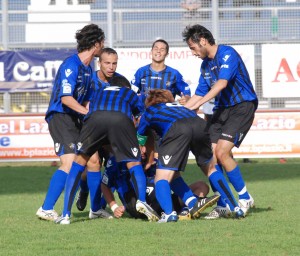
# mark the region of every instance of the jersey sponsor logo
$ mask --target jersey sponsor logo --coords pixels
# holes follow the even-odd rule
[[[146,194],[149,195],[153,192],[154,188],[155,187],[147,187],[146,190]]]
[[[68,82],[68,80],[64,79],[62,82],[63,93],[66,94],[70,94],[71,92],[71,86]]]
[[[171,82],[170,81],[166,81],[166,87],[167,87],[171,86]]]
[[[166,155],[161,157],[163,158],[163,160],[166,165],[168,164],[172,157],[173,156]]]
[[[138,149],[134,147],[135,148],[131,148],[131,150],[134,156],[137,157],[138,153]]]
[[[225,57],[223,59],[225,62],[229,59],[231,55],[225,55]]]
[[[230,66],[226,64],[222,64],[224,65],[221,65],[220,69],[223,68],[224,68],[228,69],[229,67]]]
[[[108,185],[108,181],[109,181],[108,177],[105,172],[102,177],[102,178],[101,182],[106,185]]]
[[[221,135],[225,137],[227,137],[232,139],[233,137],[232,136],[228,134],[222,133]]]
[[[103,90],[106,91],[120,91],[121,87],[115,86],[110,86],[108,87],[107,87]]]
[[[151,76],[150,78],[154,80],[162,80],[162,78],[157,76]]]
[[[65,76],[68,77],[72,74],[73,71],[70,69],[66,69],[65,72]]]
[[[55,152],[59,152],[60,147],[60,143],[55,143]]]
[[[82,148],[82,144],[83,143],[79,142],[77,144],[77,150],[80,150]]]

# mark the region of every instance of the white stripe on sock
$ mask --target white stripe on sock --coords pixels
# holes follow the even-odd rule
[[[238,195],[242,195],[247,192],[247,189],[245,185],[244,187],[239,193],[238,191]]]

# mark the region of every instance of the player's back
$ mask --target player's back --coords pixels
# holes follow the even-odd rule
[[[195,112],[188,109],[179,104],[180,103],[174,102],[176,103],[162,103],[153,105],[147,108],[140,121],[138,129],[139,134],[143,134],[147,126],[149,126],[155,130],[160,137],[163,137],[170,128],[174,122],[180,119],[187,118],[196,117],[197,115]]]

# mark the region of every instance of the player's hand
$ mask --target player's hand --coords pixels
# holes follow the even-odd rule
[[[123,215],[125,211],[125,207],[122,205],[123,206],[119,206],[115,209],[114,213],[114,217],[119,218],[123,216],[121,215]]]
[[[190,97],[186,95],[185,96],[182,92],[181,94],[181,98],[177,101],[182,105],[185,105],[187,101],[188,101]]]

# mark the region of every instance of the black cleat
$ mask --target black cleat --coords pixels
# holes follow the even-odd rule
[[[87,204],[87,200],[88,198],[89,192],[85,192],[81,190],[80,190],[78,194],[77,200],[76,203],[77,208],[79,211],[83,211],[85,208]]]
[[[198,218],[200,217],[200,213],[204,211],[207,208],[213,205],[217,202],[220,197],[220,195],[215,195],[210,197],[204,198],[199,198],[198,200],[190,211],[191,216],[193,219]]]

